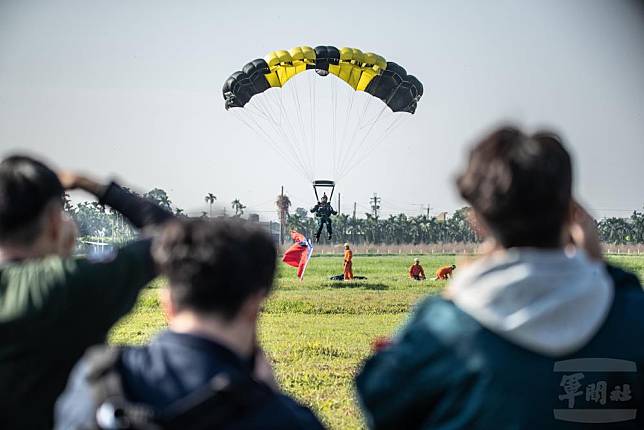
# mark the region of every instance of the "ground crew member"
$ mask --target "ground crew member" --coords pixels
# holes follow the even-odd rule
[[[344,275],[344,280],[353,280],[352,263],[352,252],[348,243],[345,243],[344,248],[345,248],[344,255],[343,271]]]
[[[425,280],[426,278],[423,267],[420,264],[420,262],[418,258],[414,258],[414,263],[409,269],[409,277],[416,280],[420,281],[421,280]]]
[[[455,270],[456,266],[454,265],[450,265],[452,266],[446,266],[439,268],[436,272],[436,276],[434,280],[445,280],[449,279],[452,275],[453,270]]]

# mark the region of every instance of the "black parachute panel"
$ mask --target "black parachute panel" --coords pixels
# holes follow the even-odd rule
[[[328,75],[329,65],[335,65],[339,64],[340,56],[340,51],[336,47],[330,46],[318,46],[314,48],[316,55],[316,60],[315,69],[320,75],[324,76]]]
[[[393,62],[388,62],[386,70],[383,71],[382,74],[373,78],[365,89],[366,92],[380,99],[384,102],[389,105],[389,100],[395,92],[399,85],[403,82],[407,75],[405,69]]]
[[[406,70],[401,66],[393,62],[388,62],[387,67],[380,76],[373,78],[365,90],[367,92],[384,101],[393,112],[408,112],[413,114],[416,110],[417,102],[422,95],[423,91],[422,85],[418,79],[411,75],[407,75]]]
[[[251,82],[254,88],[255,92],[253,95],[263,92],[271,87],[267,80],[266,81],[265,75],[269,74],[270,70],[268,65],[264,59],[257,59],[253,61],[246,64],[241,70],[247,75]]]
[[[227,110],[234,107],[243,107],[253,96],[262,92],[271,87],[264,75],[271,72],[268,65],[263,59],[257,59],[243,66],[243,71],[238,71],[232,74],[225,82],[222,90],[225,101],[225,106]]]

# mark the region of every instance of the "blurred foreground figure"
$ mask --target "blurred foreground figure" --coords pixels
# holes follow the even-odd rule
[[[418,258],[414,258],[414,263],[409,269],[409,277],[412,279],[420,281],[421,280],[425,280],[426,276],[423,268]]]
[[[623,429],[643,428],[644,326],[644,293],[636,277],[603,262],[594,221],[572,200],[572,169],[569,155],[557,137],[547,132],[528,136],[513,128],[502,128],[490,135],[472,149],[468,166],[457,182],[462,197],[470,203],[489,252],[470,266],[462,268],[449,287],[445,298],[433,296],[422,302],[396,338],[366,362],[356,381],[359,398],[370,429],[582,429],[594,422],[604,429],[614,422]]]
[[[150,242],[144,240],[125,246],[107,261],[95,262],[70,257],[75,245],[76,226],[63,212],[63,190],[79,188],[92,194],[102,203],[120,212],[138,228],[166,221],[171,215],[150,203],[125,191],[116,184],[102,185],[84,177],[68,173],[56,174],[41,162],[22,156],[12,156],[0,162],[0,426],[4,429],[51,429],[53,425],[53,411],[55,400],[64,388],[69,372],[88,346],[103,342],[110,327],[132,308],[141,288],[156,275],[150,252]]]
[[[75,369],[66,390],[56,407],[56,428],[67,429],[106,428],[159,429],[318,429],[323,428],[313,413],[282,393],[274,378],[272,368],[257,343],[257,321],[259,312],[272,287],[276,264],[276,250],[270,237],[258,226],[234,219],[214,221],[201,220],[178,221],[168,225],[153,246],[153,257],[170,283],[161,296],[169,321],[169,329],[162,332],[147,345],[140,347],[98,347],[89,351]]]

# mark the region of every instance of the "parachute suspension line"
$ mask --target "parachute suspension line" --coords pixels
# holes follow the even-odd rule
[[[312,161],[310,146],[308,144],[308,135],[306,132],[302,114],[301,106],[298,95],[299,89],[299,85],[298,79],[294,77],[291,85],[292,93],[292,97],[297,107],[296,112],[298,123],[300,128],[299,133],[295,135],[296,140],[299,135],[305,154],[307,160],[309,160],[312,176],[315,170]]]
[[[275,140],[271,134],[266,131],[259,121],[257,121],[253,115],[256,115],[252,110],[248,110],[249,116],[253,121],[258,129],[261,130],[276,151],[281,154],[283,158],[299,168],[303,172],[305,177],[307,176],[305,166],[301,159],[300,160],[298,154],[293,152],[290,154],[283,151],[279,144]],[[278,135],[280,129],[273,124],[269,122],[268,126],[269,124]]]
[[[281,136],[281,139],[290,151],[289,152],[294,155],[290,157],[285,157],[286,159],[295,161],[294,165],[297,164],[300,169],[306,172],[307,171],[306,164],[302,158],[301,154],[296,150],[291,142],[290,138],[288,134],[281,125],[281,117],[278,123],[271,114],[270,117],[271,121],[266,122],[270,125],[277,136]],[[257,107],[249,104],[246,108],[252,115],[253,109],[257,110]],[[303,176],[310,178],[310,171]],[[279,148],[281,146],[273,141],[274,145]],[[269,135],[269,133],[265,133]]]
[[[279,105],[284,119],[286,119],[286,122],[289,126],[292,132],[292,136],[297,136],[295,127],[291,121],[284,103],[283,98],[283,91],[279,91]],[[312,168],[310,164],[310,159],[307,163],[307,158],[304,151],[302,150],[301,145],[297,145],[297,141],[294,144],[295,149],[300,153],[309,173],[310,180],[313,180],[312,176],[313,176]]]
[[[342,167],[343,171],[347,164],[351,164],[352,160],[355,156],[360,154],[360,152],[353,143],[357,137],[358,131],[363,129],[363,122],[366,114],[371,104],[372,100],[375,96],[368,97],[366,103],[364,103],[364,107],[361,112],[352,133],[351,138],[347,146],[346,155],[342,157],[343,161]],[[373,89],[373,93],[376,93],[382,81],[380,78]],[[366,139],[367,135],[371,133],[374,123],[363,138],[361,144]],[[376,120],[383,114],[382,113],[387,107],[386,102],[384,107],[378,114]],[[369,124],[370,120],[366,123]],[[344,172],[340,172],[342,175]]]
[[[278,91],[278,96],[273,96],[278,102],[276,104],[280,110],[280,122],[276,128],[278,132],[281,132],[284,142],[288,144],[291,151],[297,155],[297,157],[301,164],[307,172],[307,178],[312,181],[312,172],[306,161],[306,158],[300,146],[293,142],[290,136],[296,136],[295,128],[290,120],[282,99],[283,98],[282,91]],[[281,124],[286,124],[290,127],[291,133],[289,134]]]
[[[252,115],[247,115],[252,119],[255,124],[254,128],[244,117],[244,115],[238,114],[235,109],[232,109],[233,114],[247,127],[253,132],[261,139],[267,140],[278,154],[286,160],[293,163],[302,175],[306,178],[307,176],[305,171],[302,165],[295,160],[290,156],[282,151],[277,144],[270,135],[263,129]]]
[[[335,79],[332,80],[331,106],[332,124],[331,131],[332,153],[332,165],[333,177],[337,176],[337,161],[338,163],[337,154],[336,129],[336,122],[337,100],[337,83]]]
[[[354,146],[352,151],[348,154],[346,163],[342,166],[345,167],[346,164],[351,164],[355,157],[361,153],[366,153],[361,150],[365,147],[365,143],[369,144],[368,139],[372,132],[375,126],[378,122],[382,115],[389,106],[385,105],[381,109],[374,121],[371,122],[371,125],[358,144]]]
[[[349,102],[347,105],[347,109],[344,118],[344,122],[343,131],[340,139],[338,143],[340,147],[340,152],[341,154],[344,150],[346,137],[349,126],[349,120],[351,112],[353,108],[354,102],[356,95],[354,92],[349,98]],[[339,158],[340,161],[343,158]],[[338,172],[333,172],[336,174]]]
[[[393,119],[390,124],[385,130],[380,138],[376,140],[374,144],[371,146],[371,150],[374,151],[384,142],[386,138],[402,124],[408,120],[408,116],[394,114]],[[348,173],[359,165],[364,161],[366,157],[364,158],[359,158],[355,160],[353,164],[349,166],[346,170],[338,179],[339,180],[343,179]]]
[[[316,121],[315,112],[316,114],[316,84],[317,80],[313,78],[314,72],[308,74],[309,85],[311,104],[310,117],[311,121],[311,125],[313,148],[313,155],[315,160],[317,160],[316,155],[317,132]]]

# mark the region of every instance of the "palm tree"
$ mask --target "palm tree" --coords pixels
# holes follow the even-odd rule
[[[281,194],[277,196],[276,205],[278,209],[278,213],[280,218],[280,242],[283,243],[283,239],[285,234],[284,229],[286,227],[287,221],[289,217],[289,209],[291,205],[291,202],[288,196]]]
[[[204,198],[205,202],[209,204],[209,214],[211,218],[212,216],[212,206],[217,199],[217,198],[214,194],[209,192]]]
[[[235,215],[236,217],[240,217],[244,213],[244,209],[247,207],[241,203],[239,199],[236,199],[231,202],[232,206],[235,211]]]

